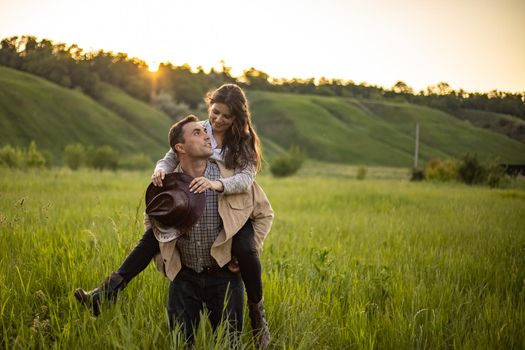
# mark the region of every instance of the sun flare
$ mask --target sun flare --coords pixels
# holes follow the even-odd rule
[[[156,60],[151,60],[153,61],[147,61],[146,64],[147,62],[148,71],[154,73],[156,73],[158,71],[160,63]]]

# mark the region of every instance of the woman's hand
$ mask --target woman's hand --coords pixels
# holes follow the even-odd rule
[[[163,181],[165,177],[165,173],[163,169],[162,171],[161,169],[154,172],[151,177],[152,182],[155,186],[162,187],[162,179]]]
[[[190,192],[199,193],[201,193],[209,189],[213,190],[217,192],[221,192],[224,190],[223,185],[221,181],[213,181],[208,179],[204,177],[196,177],[198,178],[194,178],[190,184]]]
[[[228,268],[232,273],[236,273],[240,272],[240,268],[239,263],[236,257],[234,255],[231,260],[228,264]]]

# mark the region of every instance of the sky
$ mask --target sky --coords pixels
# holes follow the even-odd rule
[[[525,92],[525,0],[298,0],[193,0],[189,1],[169,0],[138,1],[134,0],[0,0],[0,38],[24,35],[30,35],[68,44],[77,44],[84,49],[123,52],[142,59],[152,66],[168,61],[176,65],[187,63],[193,67],[218,68],[222,59],[237,76],[252,66],[276,78],[335,78],[390,88],[400,79],[416,90],[445,81],[455,89],[487,92],[495,89],[514,92]]]

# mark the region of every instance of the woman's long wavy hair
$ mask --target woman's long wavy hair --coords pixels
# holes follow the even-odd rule
[[[230,169],[243,168],[250,166],[254,166],[257,172],[261,169],[262,163],[262,154],[260,141],[252,125],[248,102],[245,93],[238,85],[232,84],[224,84],[217,89],[207,94],[205,100],[209,109],[213,103],[222,103],[228,106],[233,117],[233,124],[226,132],[223,139],[222,152],[224,156],[225,166]]]

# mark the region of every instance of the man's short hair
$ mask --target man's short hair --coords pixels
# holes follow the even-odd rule
[[[193,122],[197,122],[200,120],[194,115],[188,115],[183,119],[172,125],[170,129],[168,137],[170,146],[173,151],[176,152],[175,145],[179,143],[183,143],[185,142],[183,134],[183,127],[187,124]]]

